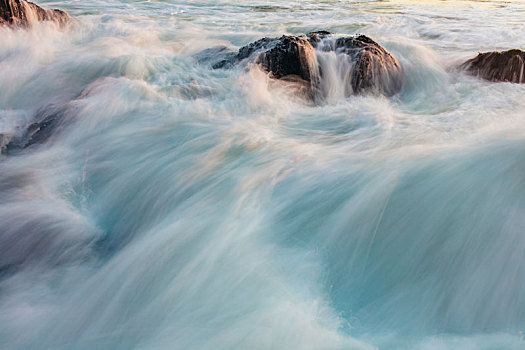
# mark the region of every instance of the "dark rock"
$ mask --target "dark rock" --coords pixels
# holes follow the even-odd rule
[[[311,32],[307,34],[307,36],[310,42],[314,45],[319,42],[323,39],[331,35],[333,35],[333,33],[326,31],[318,31],[314,32]]]
[[[283,36],[276,42],[274,46],[266,50],[258,56],[256,63],[260,63],[265,70],[272,73],[274,77],[278,79],[290,75],[296,75],[307,81],[314,79],[316,66],[315,63],[315,50],[309,41],[303,38],[291,36]]]
[[[69,21],[69,16],[64,12],[60,10],[46,10],[31,2],[20,0],[0,0],[0,25],[22,26],[23,27],[30,26],[33,22],[40,21],[53,21],[59,24],[64,24]]]
[[[238,53],[220,61],[212,66],[214,69],[223,68],[230,68],[243,61],[250,61],[260,65],[278,79],[290,76],[296,76],[311,84],[313,91],[317,88],[322,77],[322,70],[317,61],[316,50],[333,51],[339,56],[352,64],[351,88],[353,93],[370,92],[375,92],[387,95],[393,95],[401,89],[403,72],[399,61],[386,50],[373,40],[363,35],[338,38],[333,38],[332,33],[325,31],[318,31],[299,36],[283,36],[279,38],[264,38],[241,48]]]
[[[257,64],[259,64],[267,71],[272,73],[275,78],[279,79],[290,75],[294,75],[310,82],[315,74],[315,51],[312,45],[306,37],[290,36],[283,36],[280,38],[264,38],[246,46],[241,48],[236,55],[212,65],[214,69],[221,68],[229,68],[238,63],[244,60],[250,59]]]
[[[377,92],[389,96],[393,95],[401,89],[403,72],[401,65],[398,60],[394,57],[385,49],[377,43],[368,37],[363,35],[359,35],[354,37],[347,37],[335,39],[334,50],[338,53],[344,53],[353,64],[351,83],[353,92],[358,93],[368,91]]]
[[[225,46],[217,46],[215,47],[209,48],[201,51],[193,55],[197,62],[201,64],[210,64],[212,65],[218,62],[233,60],[237,54],[236,52]]]
[[[11,135],[5,134],[0,134],[0,154],[4,153],[5,149],[6,150],[11,138]]]
[[[479,53],[476,57],[469,60],[462,64],[461,68],[465,70],[468,74],[482,78],[489,81],[500,82],[525,83],[525,51],[517,49],[513,49],[502,52],[493,52]]]
[[[19,135],[10,135],[9,137],[5,136],[6,143],[2,148],[2,153],[10,153],[22,150],[36,144],[40,144],[46,141],[59,131],[65,114],[65,109],[54,106],[48,106],[48,107],[39,111],[35,117],[35,121],[31,124]],[[2,137],[0,136],[0,142]]]

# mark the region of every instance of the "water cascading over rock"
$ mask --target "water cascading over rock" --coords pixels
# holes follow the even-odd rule
[[[35,22],[44,21],[52,21],[62,25],[69,21],[69,16],[63,11],[56,9],[52,10],[44,9],[35,4],[34,3],[22,0],[0,0],[0,25],[17,26],[25,27],[29,26]]]
[[[39,110],[34,117],[34,122],[25,127],[23,131],[16,135],[8,134],[0,134],[0,154],[16,153],[33,145],[43,143],[55,135],[60,130],[64,123],[64,116],[68,108],[61,106],[50,105]]]
[[[334,51],[339,60],[346,61],[352,68],[348,70],[350,75],[347,79],[351,87],[350,93],[373,92],[389,96],[391,96],[400,91],[402,84],[402,70],[400,62],[380,45],[365,35],[357,35],[359,36],[344,37],[333,40],[320,40],[319,47],[322,51],[327,52]]]
[[[525,51],[516,49],[500,52],[492,52],[480,53],[475,57],[466,61],[460,66],[469,74],[489,81],[496,82],[525,83]]]
[[[276,79],[297,77],[310,84],[312,91],[321,92],[323,79],[327,78],[322,63],[318,62],[318,56],[328,52],[334,54],[337,60],[346,64],[349,69],[338,73],[347,86],[345,96],[363,93],[376,93],[391,96],[401,90],[403,70],[399,61],[375,41],[364,35],[337,37],[331,33],[324,31],[320,31],[298,36],[283,36],[279,38],[264,38],[241,48],[237,53],[233,53],[228,57],[213,65],[213,69],[228,68],[243,62],[252,62],[259,65]]]

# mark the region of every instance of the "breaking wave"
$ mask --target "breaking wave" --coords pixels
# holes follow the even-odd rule
[[[479,51],[525,45],[518,16],[525,14],[524,6],[516,2],[456,2],[456,6],[433,3],[361,1],[350,4],[327,2],[212,2],[153,1],[137,2],[95,1],[88,4],[67,1],[42,4],[63,9],[77,19],[72,27],[59,28],[53,23],[38,24],[29,30],[0,29],[0,147],[22,138],[25,129],[40,118],[60,116],[45,142],[0,155],[0,343],[7,349],[489,349],[522,349],[525,326],[525,122],[524,86],[480,81],[452,69],[457,63]],[[323,71],[324,104],[312,104],[292,82],[274,80],[256,66],[215,71],[197,61],[194,54],[221,44],[235,49],[264,36],[306,32],[320,28],[343,34],[363,33],[377,40],[401,61],[405,80],[401,93],[388,97],[367,94],[352,97],[345,87],[350,67],[333,52],[318,52],[317,58]]]

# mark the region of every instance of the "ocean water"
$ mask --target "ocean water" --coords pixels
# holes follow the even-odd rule
[[[0,134],[15,136],[47,111],[59,112],[63,118],[55,133],[45,143],[0,157],[0,349],[103,349],[524,349],[525,309],[525,85],[485,82],[459,72],[455,67],[478,52],[525,47],[525,2],[521,1],[94,1],[36,1],[41,6],[62,8],[74,18],[71,27],[60,29],[52,23],[38,24],[28,31],[0,28]],[[361,33],[372,37],[399,59],[405,72],[402,92],[391,97],[346,94],[341,72],[348,68],[328,56],[318,57],[327,74],[323,86],[326,99],[315,104],[290,82],[272,80],[256,66],[214,71],[197,59],[202,50],[222,44],[234,50],[262,37],[306,32],[325,29],[341,35]]]

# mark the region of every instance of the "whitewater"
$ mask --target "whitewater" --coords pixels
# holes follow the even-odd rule
[[[525,47],[525,1],[264,1],[256,0],[136,1],[88,1],[37,1],[38,5],[65,10],[73,19],[65,29],[50,23],[40,23],[27,30],[0,29],[0,134],[17,136],[45,112],[61,113],[62,119],[51,139],[19,151],[0,154],[0,349],[108,349],[525,349],[525,84],[487,82],[462,73],[456,67],[479,52]],[[325,73],[322,101],[311,101],[292,82],[273,79],[256,65],[213,70],[203,60],[203,50],[220,45],[236,50],[260,38],[304,33],[324,29],[340,35],[364,34],[376,40],[402,63],[404,78],[402,91],[390,97],[373,94],[348,95],[343,74],[348,69],[328,53],[318,53],[317,61]]]

